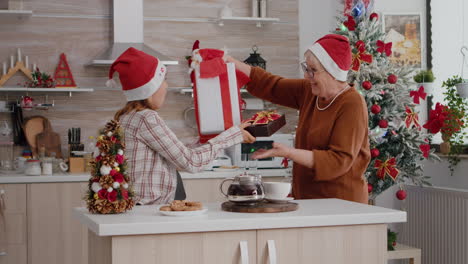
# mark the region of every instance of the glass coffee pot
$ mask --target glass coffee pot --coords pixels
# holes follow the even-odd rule
[[[242,174],[228,179],[223,180],[220,186],[220,191],[229,201],[237,203],[253,204],[262,201],[264,198],[264,190],[261,178],[259,175]],[[223,188],[223,184],[228,181],[232,181],[228,188],[227,193],[224,192]]]

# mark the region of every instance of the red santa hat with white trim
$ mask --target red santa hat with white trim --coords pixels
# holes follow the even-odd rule
[[[337,80],[342,81],[346,81],[348,72],[350,70],[352,59],[351,49],[348,38],[344,36],[336,34],[328,34],[316,41],[312,46],[308,48],[317,58],[321,63],[326,70]]]
[[[111,66],[109,72],[109,79],[106,83],[106,87],[116,87],[116,83],[113,79],[113,73],[118,72],[123,91],[128,101],[144,100],[150,97],[159,89],[164,80],[166,72],[166,67],[156,58],[132,47],[130,47],[117,58]]]

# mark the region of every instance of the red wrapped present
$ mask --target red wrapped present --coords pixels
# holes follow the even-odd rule
[[[216,135],[233,126],[241,124],[241,105],[240,88],[250,81],[249,77],[241,72],[236,70],[234,63],[225,63],[223,59],[224,51],[215,49],[199,49],[198,45],[199,41],[195,41],[192,56],[189,61],[194,94],[194,102],[197,124],[201,143],[205,142]]]
[[[252,121],[252,125],[245,129],[255,137],[268,137],[272,135],[282,127],[286,124],[285,116],[284,114],[280,114],[275,111],[262,111],[257,113],[251,118],[248,120]]]

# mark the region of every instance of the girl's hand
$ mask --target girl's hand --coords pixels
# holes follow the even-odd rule
[[[245,130],[245,128],[251,125],[252,121],[246,121],[239,125],[240,128],[243,136],[243,142],[241,143],[252,143],[256,141],[256,138],[252,136],[249,132]]]
[[[255,159],[262,159],[272,157],[285,157],[289,158],[289,155],[293,148],[287,146],[280,143],[278,143],[274,142],[272,146],[274,147],[271,149],[260,149],[253,153],[252,158]]]

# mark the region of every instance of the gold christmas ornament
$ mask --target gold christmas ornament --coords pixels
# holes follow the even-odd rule
[[[98,194],[96,192],[93,196],[95,200],[98,200],[99,198]]]

